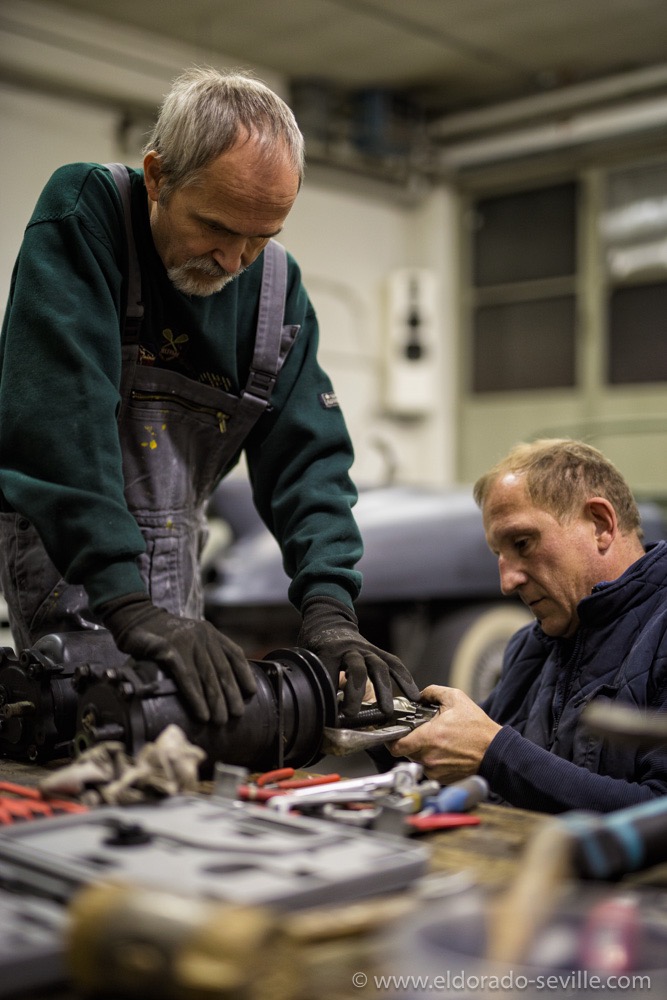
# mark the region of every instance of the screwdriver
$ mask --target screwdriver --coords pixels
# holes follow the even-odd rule
[[[421,815],[427,815],[449,813],[460,813],[467,812],[480,802],[486,800],[489,794],[489,786],[486,780],[477,774],[443,787],[436,795],[426,797]]]

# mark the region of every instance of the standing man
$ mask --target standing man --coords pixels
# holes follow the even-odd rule
[[[460,690],[429,686],[421,696],[440,705],[438,716],[391,746],[391,752],[422,761],[429,776],[447,783],[477,772],[486,779],[495,795],[515,806],[554,813],[575,808],[605,812],[638,803],[667,792],[667,748],[649,749],[599,741],[579,720],[584,707],[595,699],[658,711],[667,709],[667,543],[662,541],[644,552],[638,508],[629,487],[616,468],[597,450],[578,441],[555,439],[519,445],[475,484],[474,497],[482,511],[487,543],[498,559],[501,588],[505,595],[517,595],[531,610],[537,621],[521,629],[507,645],[500,682],[480,708]]]
[[[144,151],[143,171],[80,162],[60,168],[47,183],[28,225],[13,275],[0,348],[0,579],[16,643],[23,649],[48,632],[106,627],[123,654],[156,661],[173,678],[196,717],[220,724],[243,711],[243,700],[255,690],[254,676],[242,650],[203,619],[198,560],[205,535],[205,505],[212,491],[245,451],[257,509],[279,543],[291,581],[290,598],[303,615],[300,643],[346,675],[344,710],[354,715],[370,679],[382,708],[392,710],[392,680],[413,697],[419,692],[402,662],[369,644],[359,633],[353,607],[361,582],[355,567],[363,549],[351,511],[357,495],[349,477],[353,449],[331,385],[317,361],[318,324],[295,262],[276,242],[303,178],[303,140],[289,107],[264,85],[244,75],[194,68],[175,80]]]

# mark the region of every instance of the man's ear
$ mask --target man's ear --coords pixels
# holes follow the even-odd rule
[[[148,195],[152,201],[157,202],[159,198],[159,193],[162,177],[162,172],[160,156],[154,151],[149,151],[145,156],[143,162],[143,167],[145,183]]]
[[[586,502],[586,508],[595,528],[595,534],[598,550],[602,553],[606,552],[612,543],[618,531],[618,525],[616,513],[613,506],[607,499],[600,497],[593,497]]]

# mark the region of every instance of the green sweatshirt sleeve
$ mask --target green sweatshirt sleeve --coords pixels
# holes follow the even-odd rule
[[[116,424],[121,360],[120,340],[123,246],[118,245],[123,228],[119,223],[120,201],[108,173],[92,165],[74,164],[57,171],[45,188],[29,223],[15,268],[0,346],[0,489],[6,500],[34,524],[52,561],[69,582],[84,584],[94,602],[95,595],[144,589],[135,558],[145,548],[141,534],[124,501],[121,456]]]
[[[290,600],[299,610],[307,596],[331,595],[351,607],[360,590],[361,577],[355,566],[362,554],[362,542],[351,510],[358,496],[348,473],[354,457],[351,441],[330,380],[318,363],[317,354],[319,334],[316,314],[301,283],[298,267],[290,257],[290,275],[285,321],[300,324],[299,333],[280,374],[271,401],[271,411],[261,419],[246,447],[256,506],[267,525],[279,542],[285,570],[292,581],[289,590]]]

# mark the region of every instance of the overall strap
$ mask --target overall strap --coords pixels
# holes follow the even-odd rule
[[[133,232],[130,196],[130,179],[128,169],[123,163],[108,163],[104,165],[111,173],[120,194],[124,214],[128,261],[127,290],[123,338],[123,343],[137,343],[144,312],[141,291],[141,275]]]
[[[287,257],[285,249],[277,242],[271,239],[264,250],[263,273],[254,354],[247,383],[243,395],[248,394],[267,403],[273,389],[281,363],[281,343],[286,294],[287,270]]]
[[[287,255],[284,247],[270,239],[264,250],[264,271],[262,277],[262,288],[259,300],[259,315],[257,321],[257,332],[255,338],[255,351],[250,368],[250,374],[245,391],[262,397],[268,391],[263,387],[271,381],[267,397],[271,395],[271,391],[280,367],[279,350],[287,290]]]
[[[284,316],[287,281],[287,255],[285,249],[277,242],[270,240],[264,250],[263,271],[254,353],[247,381],[227,428],[225,445],[231,455],[241,447],[254,425],[267,408],[281,366],[296,337],[298,326],[284,326]]]

